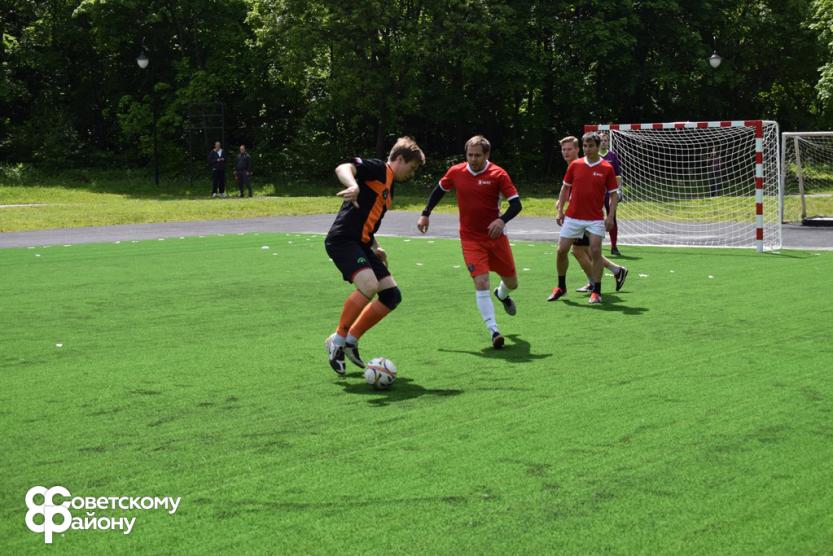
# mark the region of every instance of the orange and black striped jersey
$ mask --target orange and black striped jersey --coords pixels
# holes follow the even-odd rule
[[[357,170],[355,178],[359,186],[359,194],[357,199],[358,209],[350,201],[344,201],[328,234],[326,239],[341,238],[353,239],[367,245],[373,243],[374,235],[378,230],[384,215],[391,205],[393,197],[393,171],[384,161],[377,159],[352,158],[344,162],[352,163]]]

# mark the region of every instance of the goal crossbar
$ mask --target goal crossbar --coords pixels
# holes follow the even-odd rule
[[[783,202],[778,185],[780,158],[778,154],[777,123],[763,120],[720,120],[716,121],[688,121],[651,123],[589,124],[584,126],[584,132],[599,131],[609,131],[611,135],[611,149],[618,152],[616,146],[616,135],[629,132],[664,132],[672,133],[676,130],[719,130],[723,128],[746,128],[752,132],[755,146],[750,145],[749,154],[742,154],[751,158],[742,165],[750,168],[750,174],[743,177],[751,185],[754,179],[754,205],[750,202],[748,215],[750,222],[754,222],[754,234],[746,244],[753,244],[758,251],[763,251],[765,247],[777,249],[781,246],[780,211],[776,209],[776,215],[768,215],[773,222],[777,214],[777,230],[771,230],[777,237],[769,237],[765,245],[765,230],[773,226],[765,224],[765,186],[770,183],[775,184],[768,193],[770,197],[775,194],[779,208]],[[765,129],[775,129],[775,140],[770,142],[767,136],[765,146]],[[623,175],[627,178],[627,160],[619,153],[622,163]],[[775,171],[766,171],[769,165],[775,165]],[[774,148],[775,153],[766,152]],[[709,148],[703,144],[699,148]],[[686,244],[684,239],[680,244]]]

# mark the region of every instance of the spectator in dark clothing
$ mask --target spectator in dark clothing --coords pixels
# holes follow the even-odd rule
[[[211,170],[212,176],[212,198],[218,197],[218,192],[221,197],[226,197],[225,186],[225,155],[224,151],[221,147],[221,143],[219,141],[215,143],[214,149],[208,154],[208,164]]]
[[[245,145],[241,144],[239,150],[239,154],[236,159],[235,164],[235,177],[239,188],[240,198],[244,197],[244,188],[248,188],[248,195],[251,199],[253,195],[250,175],[251,177],[251,158],[246,149]]]

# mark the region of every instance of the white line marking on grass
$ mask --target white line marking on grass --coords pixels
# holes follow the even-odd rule
[[[426,243],[433,244],[435,243],[435,240],[430,240]]]
[[[417,261],[416,266],[423,266],[423,263],[419,262],[418,263]]]
[[[261,250],[268,250],[271,248],[267,245],[263,245],[261,248]]]
[[[73,245],[71,244],[64,244],[63,247],[70,247]]]
[[[524,268],[521,270],[525,271],[529,271],[532,269],[528,268]]]
[[[641,278],[647,278],[649,275],[641,273],[638,276]]]
[[[713,279],[716,277],[713,275],[708,275],[708,279]]]
[[[63,346],[63,344],[61,343],[56,343],[56,347],[58,348],[62,348]]]
[[[41,254],[35,254],[35,257],[41,257]]]
[[[411,239],[405,239],[404,242],[411,242]]]
[[[135,244],[140,242],[137,240],[133,240],[132,239],[131,243]]]
[[[453,267],[451,268],[457,269],[461,268],[461,265],[453,265]]]
[[[165,238],[158,238],[158,241],[165,241]]]

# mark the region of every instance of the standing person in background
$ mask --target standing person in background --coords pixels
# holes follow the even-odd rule
[[[208,162],[212,175],[212,192],[211,197],[216,198],[218,194],[222,197],[226,197],[225,186],[225,155],[224,151],[221,147],[221,142],[215,142],[214,149],[208,154]]]
[[[583,134],[582,141],[585,157],[571,162],[564,177],[558,204],[557,222],[561,227],[557,255],[557,264],[558,284],[553,290],[547,301],[554,301],[566,295],[566,275],[569,263],[568,254],[574,240],[580,238],[587,232],[590,240],[589,252],[592,263],[592,273],[593,289],[588,303],[597,304],[602,302],[601,291],[601,274],[602,270],[601,245],[606,230],[610,229],[616,210],[618,196],[614,196],[618,189],[613,167],[599,156],[600,136],[595,132]],[[603,210],[605,193],[610,193],[611,204],[608,216],[604,217]]]
[[[592,262],[588,250],[590,240],[586,232],[581,238],[574,240],[571,251],[587,277],[587,283],[576,290],[577,292],[588,293],[593,291],[593,277]],[[579,157],[579,140],[573,136],[568,136],[559,141],[563,158],[568,165]],[[629,270],[623,266],[617,265],[601,255],[603,266],[609,270],[614,276],[616,284],[616,291],[620,290],[623,285]],[[557,201],[556,206],[557,213],[563,209]]]
[[[244,196],[244,188],[248,188],[248,195],[251,199],[253,195],[251,183],[251,158],[244,144],[241,144],[239,148],[239,154],[236,159],[235,164],[235,176],[239,190],[239,195],[242,199]]]
[[[621,199],[621,190],[622,184],[621,165],[617,154],[613,151],[609,149],[609,134],[605,132],[600,133],[601,141],[601,146],[599,152],[601,158],[607,161],[613,167],[616,178],[618,191],[619,191],[617,201]],[[620,256],[621,254],[617,247],[618,231],[618,224],[616,220],[614,211],[612,227],[608,230],[611,246],[610,255]],[[605,210],[606,214],[610,215],[610,194],[605,195]]]

